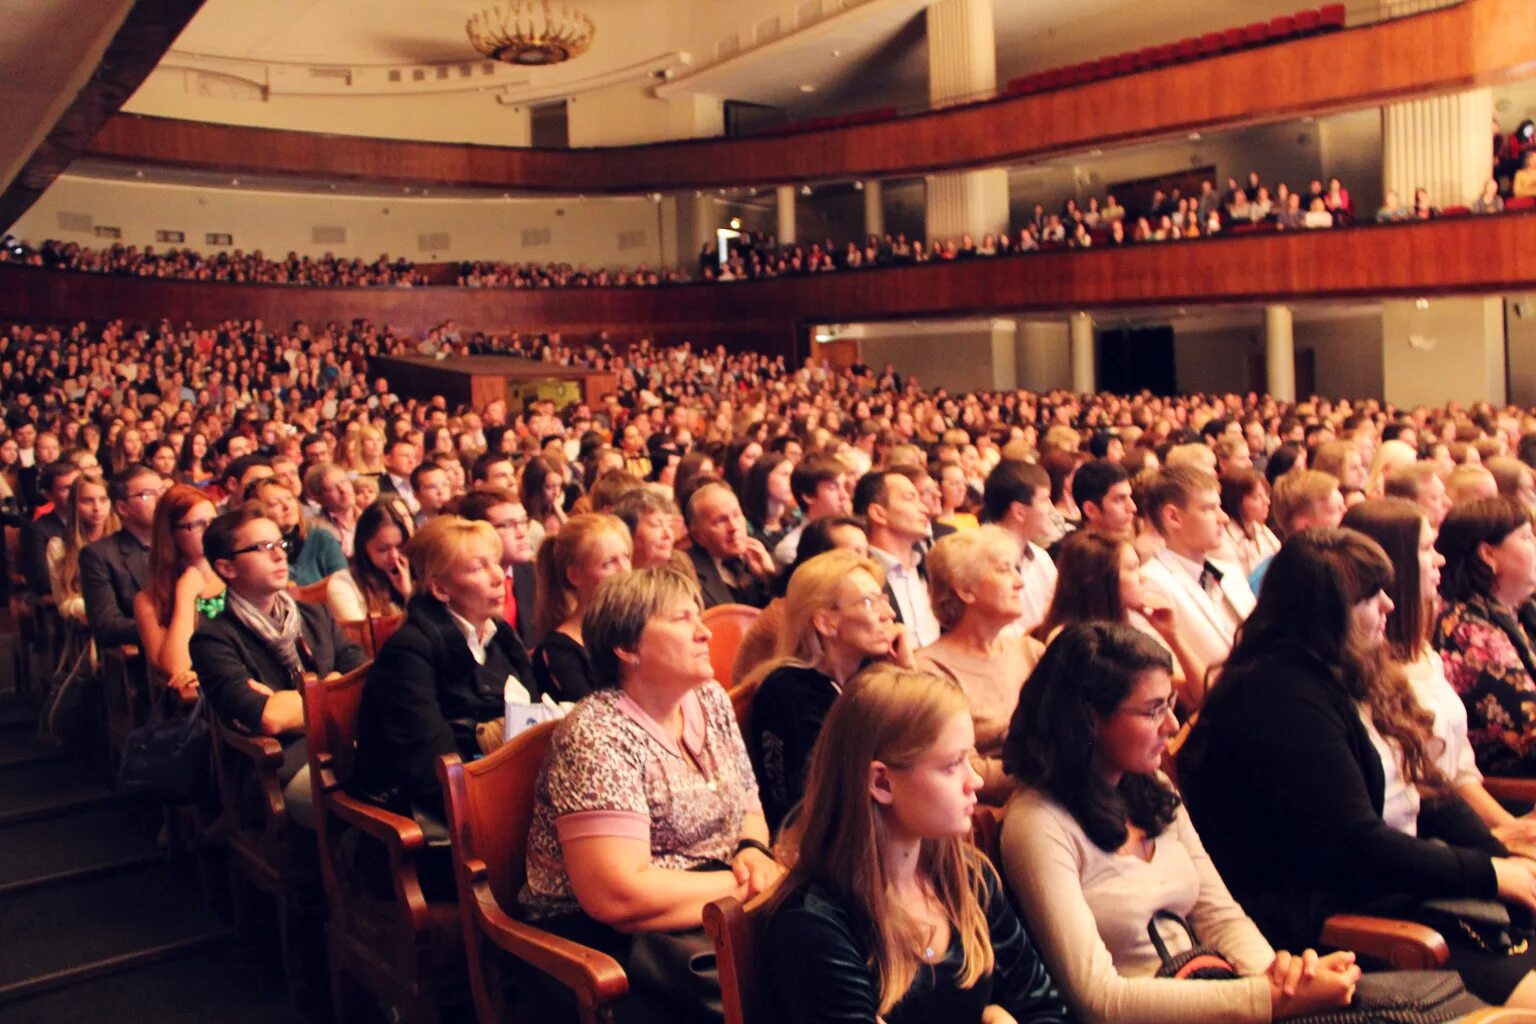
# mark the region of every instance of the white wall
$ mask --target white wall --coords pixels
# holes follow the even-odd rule
[[[1310,349],[1314,354],[1316,391],[1329,398],[1383,397],[1382,315],[1373,309],[1345,315],[1332,312],[1310,314],[1304,307],[1295,310],[1294,347],[1298,355]],[[1226,322],[1216,326],[1203,326],[1198,316],[1175,322],[1175,371],[1180,392],[1244,392],[1256,388],[1259,381],[1250,377],[1250,364],[1265,351],[1265,333],[1261,312],[1255,311],[1251,322]]]
[[[478,200],[388,199],[269,193],[91,180],[66,176],[59,179],[11,231],[34,243],[50,237],[94,247],[112,243],[89,232],[70,232],[60,227],[61,212],[85,213],[95,225],[121,228],[123,244],[156,245],[155,232],[162,229],[184,231],[184,246],[206,253],[222,248],[261,249],[271,258],[291,251],[372,259],[382,252],[421,262],[482,259],[585,263],[592,266],[631,267],[643,262],[655,268],[663,262],[661,209],[647,198],[564,200]],[[345,228],[346,241],[314,243],[311,232],[318,226]],[[549,229],[548,243],[524,245],[524,230]],[[220,247],[205,243],[205,233],[232,233],[232,246]],[[423,250],[421,235],[448,235],[448,246]]]
[[[626,84],[571,97],[568,102],[569,144],[573,148],[647,143],[672,139],[717,136],[723,132],[723,105],[719,99],[687,95],[674,100],[659,100],[651,95],[649,86]]]
[[[871,366],[894,365],[903,375],[917,378],[926,389],[945,388],[953,392],[989,391],[1014,387],[1016,376],[1014,321],[1001,319],[941,323],[868,323],[839,328],[839,337],[857,339],[863,361]]]
[[[1509,400],[1520,405],[1536,405],[1536,295],[1510,296],[1506,302],[1506,323],[1508,350],[1509,384]]]
[[[1422,300],[1394,300],[1383,303],[1383,362],[1385,399],[1400,406],[1442,404],[1447,401],[1504,403],[1507,389],[1505,367],[1504,301],[1499,297]]]
[[[1035,391],[1045,391],[1071,388],[1072,379],[1069,328],[1065,312],[1059,320],[1047,321],[1020,321],[1015,340],[1015,361],[1018,375],[1017,386]]]

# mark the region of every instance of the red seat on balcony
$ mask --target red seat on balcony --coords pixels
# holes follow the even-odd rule
[[[1116,55],[1113,59],[1115,75],[1125,75],[1135,72],[1135,53],[1129,51]]]
[[[1269,35],[1269,26],[1267,22],[1256,22],[1243,27],[1241,31],[1244,44],[1248,46],[1260,45],[1268,41]]]
[[[1040,89],[1045,90],[1051,90],[1059,87],[1065,83],[1065,68],[1053,68],[1040,73]]]
[[[1195,60],[1200,56],[1200,39],[1196,37],[1188,37],[1175,44],[1176,59],[1180,62],[1187,62]]]
[[[1269,24],[1269,35],[1272,40],[1280,40],[1288,38],[1296,33],[1296,25],[1294,16],[1281,16],[1271,20]]]
[[[1463,205],[1455,205],[1441,208],[1441,216],[1448,217],[1469,216],[1471,212],[1470,207]]]
[[[1242,28],[1230,28],[1221,33],[1223,51],[1228,52],[1240,49],[1244,46]]]
[[[1344,4],[1329,4],[1320,8],[1318,12],[1320,22],[1318,27],[1322,30],[1327,31],[1344,29],[1346,20],[1346,8]]]
[[[1505,210],[1508,212],[1520,211],[1536,209],[1536,197],[1531,197],[1527,196],[1508,199],[1505,203]]]
[[[1199,55],[1203,57],[1210,56],[1220,53],[1223,49],[1223,37],[1221,32],[1212,32],[1201,36],[1199,40]]]
[[[1154,66],[1161,67],[1174,63],[1177,58],[1177,47],[1173,44],[1165,44],[1154,48]]]
[[[1303,34],[1317,31],[1321,20],[1320,13],[1316,10],[1306,10],[1298,12],[1295,16],[1297,31]]]
[[[1104,79],[1114,77],[1122,72],[1118,71],[1117,57],[1106,57],[1094,62],[1093,79]]]
[[[1140,71],[1147,70],[1155,66],[1155,47],[1145,47],[1135,52],[1134,58],[1135,62],[1135,70]]]

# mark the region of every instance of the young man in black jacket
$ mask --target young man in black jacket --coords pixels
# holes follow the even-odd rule
[[[190,642],[191,656],[203,691],[225,727],[247,734],[275,736],[283,746],[284,762],[278,773],[290,815],[297,822],[313,828],[313,794],[309,783],[300,679],[305,672],[325,677],[348,672],[366,661],[363,651],[344,635],[325,606],[297,603],[288,592],[288,565],[281,530],[275,522],[256,512],[243,509],[221,515],[208,526],[203,539],[205,556],[228,586],[225,609],[218,617],[200,623]]]

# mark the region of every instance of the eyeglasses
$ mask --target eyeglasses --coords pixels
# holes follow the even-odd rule
[[[877,608],[885,610],[892,610],[891,600],[884,592],[874,594],[867,594],[844,605],[835,605],[834,609],[840,611],[861,607],[867,612],[871,613],[875,612]]]
[[[137,499],[142,499],[147,497],[153,500],[158,501],[164,491],[157,489],[150,489],[131,493],[127,496],[130,500]]]
[[[271,556],[279,553],[285,557],[290,548],[289,542],[285,540],[258,543],[230,551],[231,558],[248,553],[260,552]]]
[[[171,529],[186,533],[203,533],[211,524],[211,520],[198,520],[174,524]]]
[[[530,525],[530,518],[526,517],[509,519],[493,524],[495,529],[527,529]]]
[[[1132,708],[1123,707],[1116,710],[1124,713],[1139,716],[1151,721],[1160,721],[1164,716],[1176,714],[1177,694],[1171,694],[1166,700],[1160,701],[1152,707]]]

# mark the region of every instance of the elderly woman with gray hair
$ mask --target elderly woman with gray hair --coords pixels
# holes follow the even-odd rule
[[[917,668],[954,681],[966,693],[975,729],[977,755],[975,766],[984,779],[980,799],[1001,805],[1012,791],[1013,782],[1002,769],[1001,750],[1024,683],[1045,649],[1039,641],[1027,635],[1003,632],[1022,615],[1023,579],[1018,568],[1021,552],[1018,540],[1004,528],[991,524],[941,537],[926,559],[931,606],[943,632],[938,640],[915,653]]]

